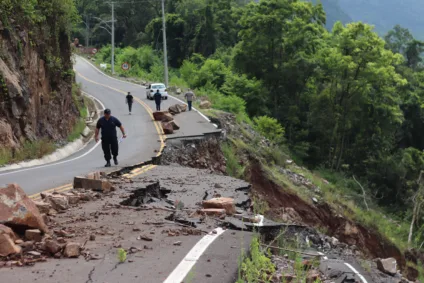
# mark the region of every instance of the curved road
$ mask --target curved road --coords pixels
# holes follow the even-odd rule
[[[120,145],[119,159],[120,167],[111,167],[110,171],[149,160],[156,155],[155,151],[161,148],[160,138],[164,138],[158,126],[152,120],[151,113],[153,106],[153,102],[146,100],[144,87],[114,79],[103,74],[87,61],[78,57],[74,67],[77,75],[77,82],[82,84],[83,91],[100,100],[106,107],[112,109],[112,115],[116,116],[122,122],[128,136]],[[44,165],[2,172],[0,174],[0,185],[12,183],[18,183],[28,195],[38,193],[45,190],[59,187],[72,182],[73,177],[86,174],[97,170],[108,171],[103,167],[105,163],[101,147],[92,140],[84,149],[60,161]],[[202,117],[194,112],[178,115],[176,121],[182,126],[179,134],[183,136],[196,135],[216,131],[216,129]],[[125,102],[125,93],[131,91],[135,99],[131,117]],[[168,108],[171,104],[180,103],[173,99],[163,102],[163,109]]]

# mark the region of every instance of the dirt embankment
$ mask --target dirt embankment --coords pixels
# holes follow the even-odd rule
[[[404,254],[394,245],[376,232],[339,214],[329,205],[325,203],[313,203],[307,201],[271,180],[265,173],[259,160],[255,157],[249,155],[247,151],[244,156],[238,156],[247,166],[245,173],[245,180],[249,182],[252,186],[252,194],[260,199],[266,201],[269,207],[266,216],[275,220],[286,220],[290,218],[309,226],[326,230],[328,235],[334,237],[351,246],[356,246],[365,254],[372,258],[387,258],[392,257],[396,259],[402,270],[406,270],[406,262]],[[214,165],[225,160],[219,146],[220,140],[214,139],[207,141],[186,143],[179,146],[178,151],[179,160],[174,158],[165,152],[164,157],[167,163],[178,163],[184,166],[213,169],[220,167]],[[225,133],[229,136],[235,133],[239,133],[241,130],[236,128],[237,123],[228,115],[224,115],[222,119],[214,121],[220,125]],[[284,215],[288,211],[292,212],[294,210],[294,215]],[[200,163],[198,161],[200,156],[205,156]],[[244,129],[253,134],[253,129]],[[214,148],[212,156],[210,148]],[[214,170],[217,172],[223,172],[220,170]],[[181,156],[185,157],[181,161]]]
[[[68,33],[61,31],[56,33],[54,20],[47,18],[47,22],[39,25],[31,25],[26,21],[24,16],[18,13],[11,16],[4,14],[0,20],[0,146],[9,149],[19,148],[23,140],[33,141],[45,138],[55,141],[65,139],[75,123],[79,113],[72,96],[72,84],[74,80],[72,71],[71,50]]]

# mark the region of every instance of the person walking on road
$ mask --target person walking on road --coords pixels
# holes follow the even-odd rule
[[[120,128],[124,139],[126,136],[125,131],[120,121],[116,118],[111,115],[111,110],[107,108],[104,112],[104,116],[98,120],[95,133],[96,144],[99,140],[99,132],[101,128],[102,149],[104,153],[104,157],[107,163],[106,163],[105,167],[110,167],[111,165],[110,161],[112,156],[114,161],[115,165],[118,165],[118,161],[117,159],[119,148],[117,136],[117,132],[116,127]]]
[[[156,111],[161,111],[161,108],[162,96],[159,90],[159,88],[155,94],[154,93],[154,98],[156,105]]]
[[[195,94],[192,92],[190,88],[189,88],[186,94],[185,93],[185,98],[186,98],[189,110],[190,112],[192,109],[192,104],[193,100],[197,99],[196,98]]]
[[[126,97],[126,102],[128,105],[129,111],[129,115],[131,115],[133,102],[133,97],[129,91]]]

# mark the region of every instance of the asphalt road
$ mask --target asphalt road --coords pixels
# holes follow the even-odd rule
[[[136,164],[149,160],[156,155],[155,150],[160,150],[159,134],[146,107],[152,109],[155,103],[147,100],[144,87],[110,78],[100,72],[86,60],[77,57],[74,67],[77,75],[77,82],[82,84],[83,91],[97,98],[108,108],[112,109],[112,114],[122,122],[129,137],[120,144],[119,161],[119,167],[113,167],[108,170],[114,170],[118,168]],[[58,162],[27,168],[0,172],[0,185],[12,183],[17,183],[30,195],[71,183],[74,177],[98,170],[104,170],[105,163],[101,146],[92,140],[84,149]],[[176,118],[176,122],[181,126],[181,130],[174,136],[183,136],[196,135],[216,131],[216,128],[197,113],[192,112],[182,114]],[[125,93],[130,91],[136,99],[131,116],[125,103]],[[166,109],[171,105],[179,102],[171,98],[163,103],[162,108]]]

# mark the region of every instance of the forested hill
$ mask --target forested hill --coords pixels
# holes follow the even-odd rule
[[[351,21],[362,21],[375,26],[377,32],[381,35],[385,34],[397,24],[409,29],[416,38],[424,39],[424,19],[422,16],[424,13],[424,2],[421,0],[383,0],[321,0],[327,14],[327,27],[331,27],[335,21],[339,20],[345,23]]]

